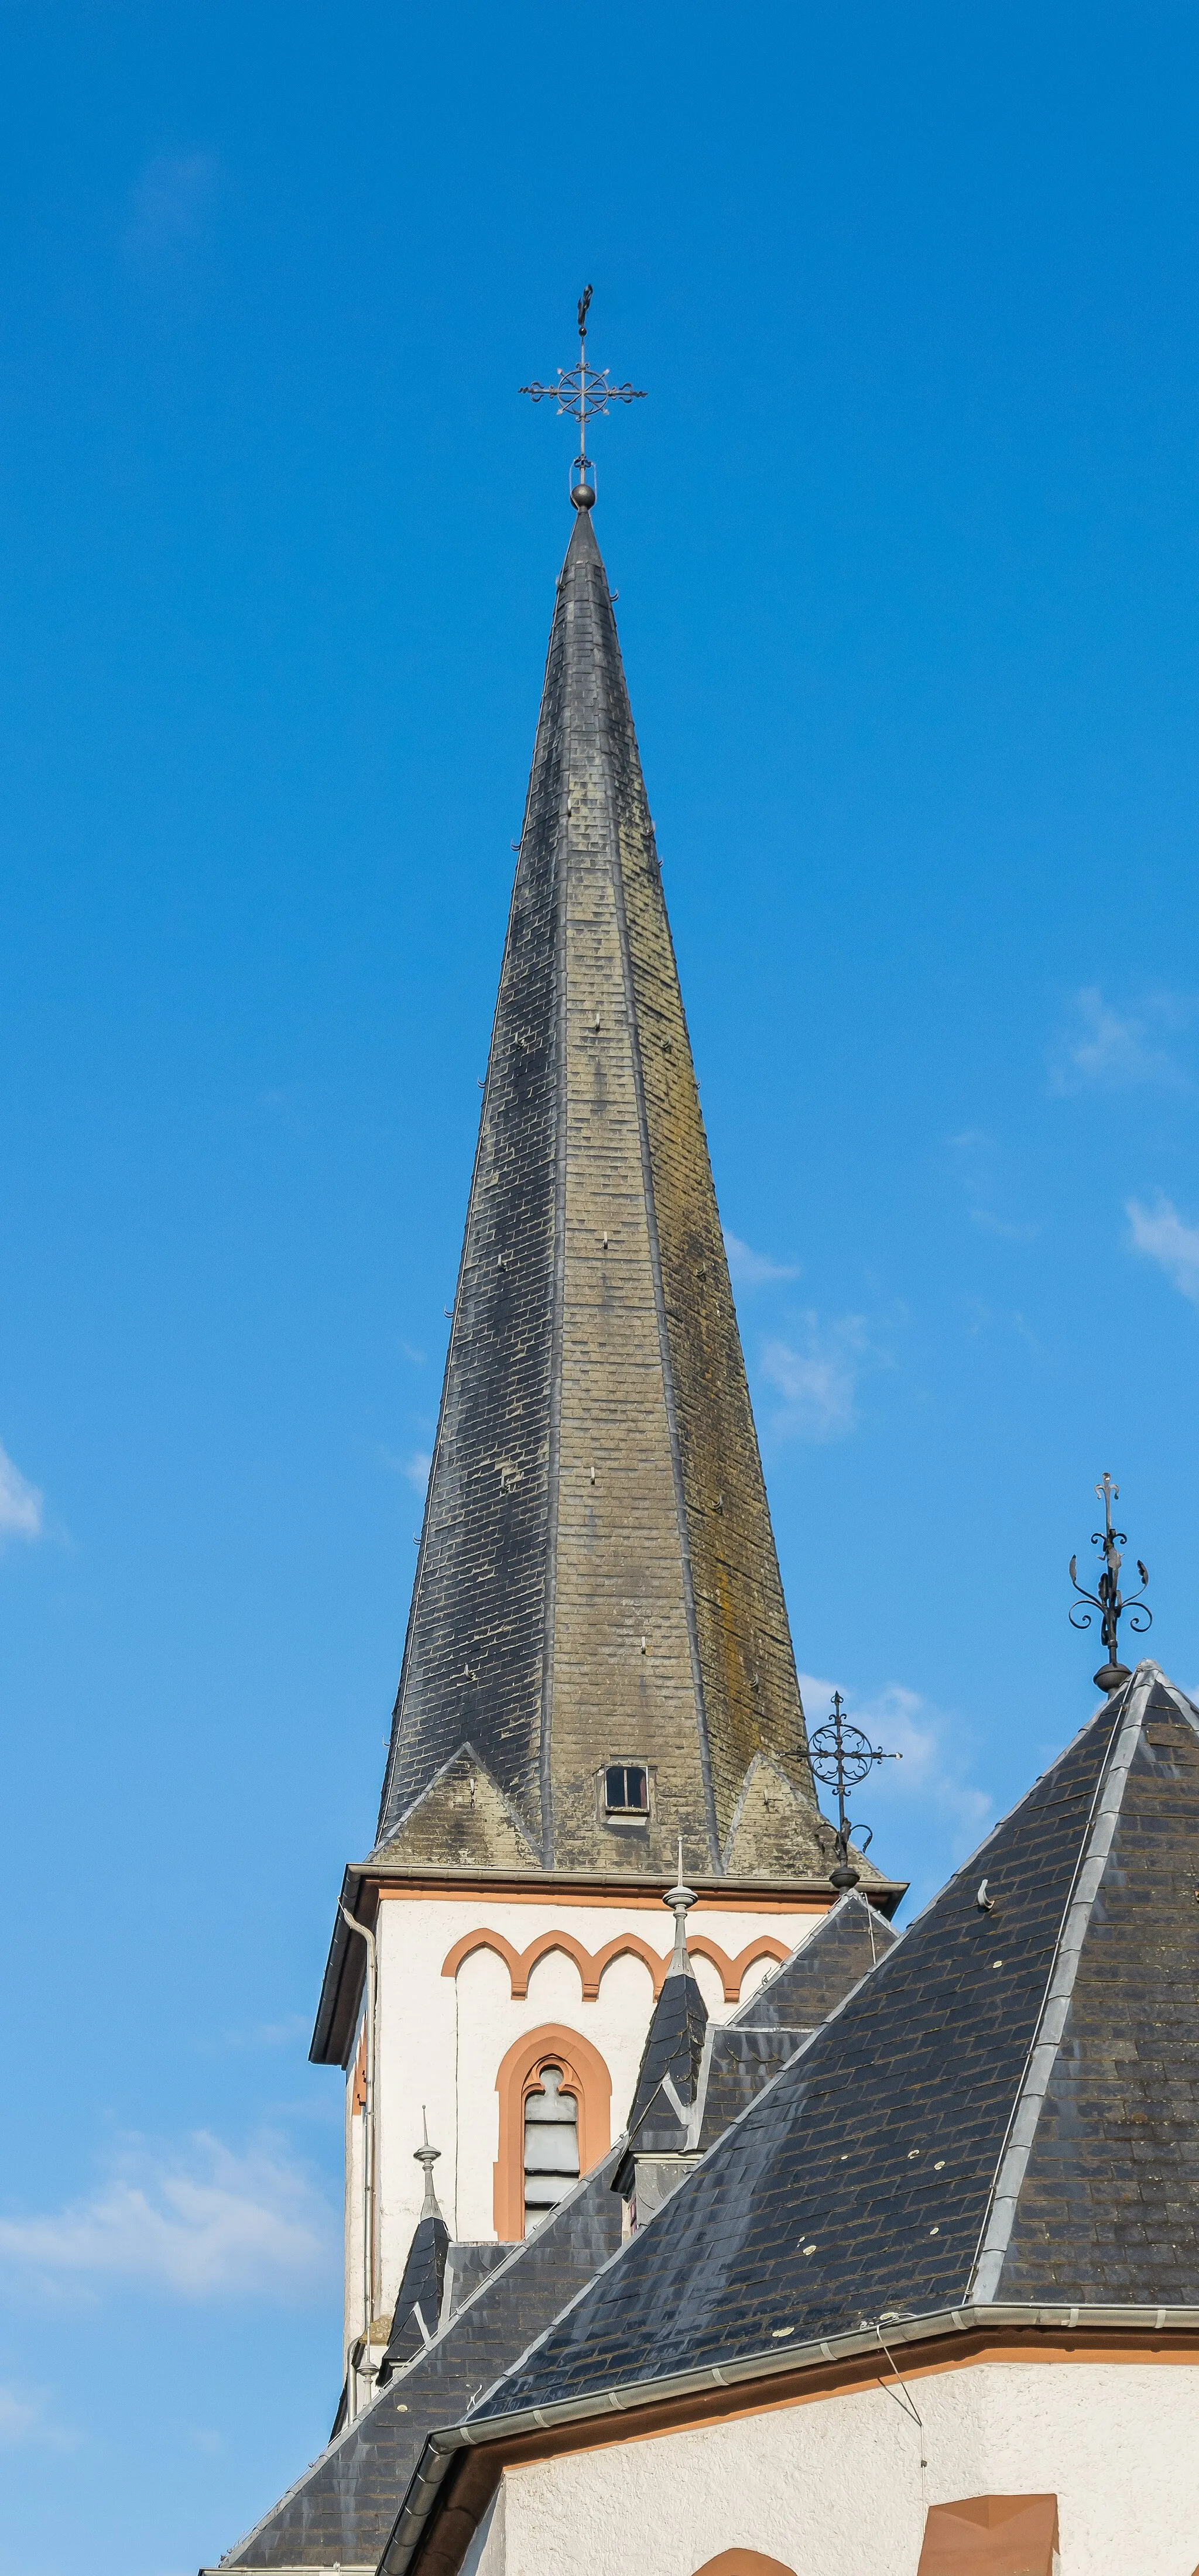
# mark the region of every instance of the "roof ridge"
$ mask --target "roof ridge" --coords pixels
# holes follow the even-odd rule
[[[901,1946],[921,1925],[954,1881],[970,1872],[996,1838],[1015,1817],[1043,1781],[1048,1780],[1080,1743],[1081,1739],[1111,1712],[1112,1701],[1110,1697],[1099,1705],[1066,1742],[1046,1767],[1002,1815],[996,1818],[979,1843],[951,1870],[947,1879],[937,1885],[916,1914],[897,1930],[894,1945],[875,1964],[880,1967],[897,1954]],[[1121,1693],[1132,1685],[1120,1685]],[[830,1909],[829,1921],[836,1909]],[[1137,1673],[1145,1668],[1138,1664]],[[859,1889],[850,1892],[861,1895]]]
[[[1051,2074],[1061,2043],[1085,1939],[1112,1844],[1132,1759],[1160,1668],[1146,1660],[1133,1675],[1098,1776],[1052,1957],[1044,1996],[1009,2119],[984,2214],[977,2249],[965,2295],[967,2303],[991,2304],[997,2296],[1018,2202]]]
[[[798,2061],[837,2023],[868,1981],[882,1977],[889,1966],[901,1957],[906,1942],[954,1882],[968,1872],[979,1855],[1026,1802],[1032,1793],[1026,1790],[1004,1817],[999,1819],[983,1841],[936,1891],[912,1922],[899,1932],[890,1948],[871,1965],[825,2017],[823,2021],[808,2033],[794,2053],[767,2081],[760,2090],[705,2152],[701,2162],[706,2163],[709,2158],[713,2158],[753,2112],[757,2111],[786,2074],[794,2074]],[[1109,1701],[1094,1713],[1075,1734],[1034,1785],[1050,1775],[1077,1745],[1080,1737],[1098,1723],[1110,1705]],[[817,1932],[834,1919],[838,1909],[833,1907],[817,1928]],[[1096,1798],[1106,1772],[1108,1757],[1105,1757],[1105,1763],[1095,1794]],[[1139,1666],[1132,1679],[1134,1685],[1145,1667]],[[1154,1665],[1148,1667],[1156,1677],[1159,1668]],[[856,1889],[845,1893],[857,1895],[861,1892]],[[731,2016],[730,2023],[719,2027],[733,2027]],[[1113,1735],[1113,1741],[1120,1730],[1115,1729]],[[1095,1801],[1093,1796],[1091,1813],[1093,1814]]]

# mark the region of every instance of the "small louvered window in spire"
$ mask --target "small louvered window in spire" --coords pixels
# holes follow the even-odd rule
[[[574,2096],[563,2091],[563,2069],[550,2063],[540,2069],[540,2088],[526,2096],[524,2114],[524,2205],[526,2234],[563,2198],[579,2175],[578,2108]]]
[[[610,1816],[645,1816],[648,1812],[648,1779],[645,1767],[640,1765],[612,1765],[605,1771],[605,1811]]]

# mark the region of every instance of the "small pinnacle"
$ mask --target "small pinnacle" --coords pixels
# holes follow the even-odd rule
[[[440,2150],[430,2145],[428,2138],[426,2110],[422,2105],[423,2144],[414,2151],[414,2160],[422,2165],[424,2173],[424,2200],[420,2215],[422,2219],[430,2216],[440,2218],[441,2214],[433,2183],[433,2165],[439,2160]]]
[[[689,1972],[690,1965],[686,1942],[686,1915],[697,1899],[696,1892],[683,1882],[682,1841],[680,1836],[678,1847],[678,1883],[665,1894],[663,1901],[674,1912],[675,1924],[674,1947],[667,1971],[667,1975]]]

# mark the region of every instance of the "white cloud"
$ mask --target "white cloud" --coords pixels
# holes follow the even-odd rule
[[[1133,1248],[1159,1263],[1174,1286],[1187,1298],[1199,1304],[1199,1227],[1188,1226],[1181,1218],[1170,1200],[1160,1195],[1153,1207],[1131,1199],[1126,1205]]]
[[[1094,1087],[1110,1090],[1146,1085],[1189,1090],[1188,1079],[1160,1040],[1185,1028],[1193,1015],[1193,1005],[1183,997],[1163,992],[1154,996],[1138,1011],[1119,1013],[1106,1002],[1100,987],[1087,987],[1075,997],[1073,1030],[1063,1037],[1051,1071],[1051,1089],[1066,1095]]]
[[[133,2141],[120,2155],[110,2176],[94,2193],[50,2214],[0,2220],[0,2271],[62,2279],[73,2287],[107,2278],[196,2299],[261,2294],[298,2300],[327,2287],[336,2269],[337,2218],[315,2178],[276,2141],[263,2138],[239,2156],[208,2135],[198,2134],[183,2149],[153,2148],[144,2141]]]
[[[19,2390],[0,2383],[0,2447],[8,2448],[37,2445],[60,2450],[77,2448],[79,2436],[47,2421],[48,2391],[23,2385]]]
[[[29,2399],[8,2387],[0,2386],[0,2444],[15,2445],[27,2441],[35,2433],[38,2423],[38,2409]]]
[[[797,1266],[781,1265],[758,1253],[734,1235],[725,1231],[724,1240],[731,1278],[740,1285],[750,1287],[777,1281],[792,1280],[800,1275]]]
[[[761,1363],[764,1376],[785,1400],[773,1423],[776,1430],[819,1443],[847,1436],[858,1424],[856,1396],[860,1370],[869,1347],[863,1318],[849,1315],[824,1326],[813,1309],[798,1319],[802,1338],[799,1344],[776,1336],[764,1345]]]
[[[124,235],[127,250],[158,255],[198,238],[216,189],[219,173],[218,163],[210,153],[201,150],[186,154],[158,154],[149,161],[132,190],[130,220]]]
[[[1012,1199],[1016,1194],[1008,1167],[1009,1158],[995,1138],[980,1130],[968,1130],[949,1139],[967,1201],[969,1220],[980,1230],[1006,1241],[1027,1242],[1034,1240],[1039,1230],[1035,1222],[1010,1212]],[[996,1201],[1007,1203],[1007,1213],[1002,1212]]]
[[[417,1449],[407,1455],[401,1456],[382,1448],[379,1453],[383,1464],[391,1471],[403,1477],[423,1499],[426,1492],[432,1462],[430,1453]]]
[[[25,1479],[5,1450],[0,1444],[0,1543],[9,1538],[18,1537],[32,1540],[41,1536],[43,1531],[43,1494]]]

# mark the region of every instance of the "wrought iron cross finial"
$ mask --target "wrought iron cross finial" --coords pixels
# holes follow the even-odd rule
[[[626,405],[645,398],[645,391],[633,388],[630,382],[611,385],[609,369],[597,370],[586,362],[587,317],[594,289],[589,282],[578,301],[579,358],[577,366],[567,371],[558,370],[555,383],[545,384],[536,381],[519,389],[536,403],[546,399],[555,401],[560,416],[569,416],[579,422],[579,451],[571,467],[571,496],[577,508],[591,508],[595,497],[594,485],[587,478],[593,462],[586,452],[587,425],[594,417],[607,414],[612,401]]]
[[[809,1755],[813,1772],[823,1784],[837,1787],[839,1825],[835,1839],[836,1865],[830,1875],[832,1885],[839,1891],[857,1885],[861,1874],[850,1865],[848,1855],[851,1834],[864,1833],[861,1849],[864,1853],[872,1838],[871,1830],[853,1825],[847,1815],[845,1792],[859,1785],[875,1764],[887,1759],[902,1759],[900,1752],[888,1753],[872,1745],[862,1730],[846,1722],[844,1701],[838,1689],[832,1693],[832,1716],[809,1739]]]
[[[1107,1660],[1094,1675],[1095,1686],[1109,1693],[1130,1677],[1129,1668],[1118,1660],[1118,1630],[1120,1617],[1128,1610],[1130,1627],[1134,1633],[1144,1633],[1152,1623],[1152,1613],[1142,1599],[1149,1579],[1145,1563],[1136,1561],[1142,1590],[1128,1598],[1122,1594],[1119,1579],[1123,1560],[1121,1550],[1127,1543],[1127,1534],[1113,1527],[1112,1504],[1120,1495],[1107,1470],[1094,1491],[1105,1507],[1105,1528],[1092,1533],[1092,1544],[1102,1549],[1105,1570],[1099,1575],[1095,1594],[1088,1592],[1077,1582],[1077,1557],[1070,1558],[1069,1576],[1081,1601],[1091,1605],[1080,1613],[1077,1604],[1070,1607],[1070,1624],[1083,1631],[1092,1625],[1092,1609],[1100,1612],[1102,1641],[1107,1649]]]

